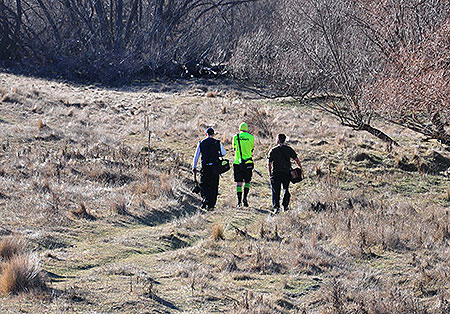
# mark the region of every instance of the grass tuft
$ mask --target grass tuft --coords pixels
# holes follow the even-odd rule
[[[92,215],[90,211],[85,205],[83,202],[80,202],[77,208],[71,212],[73,217],[78,218],[86,219],[91,220],[95,220],[96,218]]]
[[[224,240],[224,233],[223,226],[220,224],[216,224],[212,226],[212,238],[216,241],[220,240]]]
[[[14,256],[23,254],[25,250],[25,243],[23,239],[15,236],[11,236],[4,238],[0,243],[0,256],[2,260],[7,261],[13,258]]]
[[[44,289],[45,285],[40,275],[40,269],[38,257],[34,254],[23,254],[19,255],[16,255],[2,265],[0,277],[0,295],[16,294],[23,292],[30,292],[31,290]]]
[[[40,120],[39,118],[37,126],[38,127],[38,131],[41,131],[45,125],[44,124],[41,118]]]

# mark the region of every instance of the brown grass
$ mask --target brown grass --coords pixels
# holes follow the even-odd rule
[[[220,240],[224,240],[224,234],[223,225],[221,224],[214,224],[212,227],[212,238],[216,241]]]
[[[5,261],[12,259],[14,256],[23,254],[25,251],[25,241],[21,238],[14,236],[10,236],[5,238],[0,242],[0,256],[2,260],[7,260]]]
[[[126,203],[124,199],[116,199],[111,205],[111,212],[112,214],[121,215],[126,215],[127,213]]]
[[[33,254],[23,254],[19,255],[16,255],[6,262],[2,264],[0,278],[0,294],[4,295],[11,294],[16,294],[22,292],[29,292],[32,290],[43,289],[45,286],[40,276],[40,268],[37,256]]]
[[[37,125],[38,131],[41,131],[45,125],[44,124],[42,120],[43,119],[39,119]]]
[[[94,220],[96,219],[91,213],[90,209],[86,207],[86,205],[82,202],[80,202],[77,208],[71,211],[72,216],[76,218],[88,219],[89,220]]]

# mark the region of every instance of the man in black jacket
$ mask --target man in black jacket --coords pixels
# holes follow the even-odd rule
[[[268,156],[268,170],[271,182],[272,192],[272,198],[273,212],[274,214],[278,213],[280,206],[280,199],[281,185],[283,186],[284,194],[282,203],[284,210],[288,209],[290,198],[289,187],[290,179],[291,159],[295,160],[299,168],[303,169],[297,155],[293,149],[285,144],[286,136],[283,134],[278,134],[277,139],[277,146],[271,150]]]
[[[195,181],[197,181],[197,164],[201,154],[201,158],[200,185],[200,190],[202,198],[202,206],[200,207],[210,210],[214,208],[216,204],[219,184],[219,157],[225,156],[226,152],[221,142],[213,138],[214,134],[214,130],[211,128],[206,129],[206,138],[199,142],[197,146],[193,162],[193,172]]]

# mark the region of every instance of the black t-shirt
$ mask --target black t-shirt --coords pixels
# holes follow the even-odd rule
[[[291,162],[290,158],[295,159],[298,157],[294,150],[290,147],[286,145],[279,146],[273,147],[268,156],[269,162],[273,162],[273,173],[285,172],[289,172],[291,166]]]

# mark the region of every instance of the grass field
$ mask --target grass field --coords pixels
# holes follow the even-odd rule
[[[0,241],[0,271],[1,313],[379,313],[450,313],[450,150],[434,141],[428,141],[405,129],[378,123],[379,127],[401,144],[390,152],[384,144],[368,134],[341,127],[336,119],[312,108],[282,100],[266,100],[232,85],[207,81],[142,82],[116,89],[92,85],[84,86],[0,73]],[[248,208],[235,208],[236,196],[231,171],[221,177],[218,207],[213,211],[206,212],[199,209],[199,196],[191,194],[192,184],[191,163],[196,146],[207,126],[212,126],[228,151],[227,159],[232,159],[231,138],[244,120],[256,138],[254,173]],[[271,215],[271,198],[265,158],[279,132],[287,134],[289,143],[298,153],[306,173],[305,180],[291,187],[291,211]],[[21,264],[36,280],[24,292],[11,290],[10,261],[6,256],[5,241],[12,241],[27,259]]]

